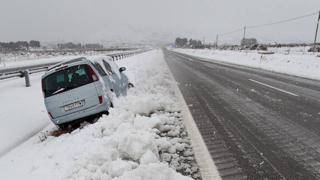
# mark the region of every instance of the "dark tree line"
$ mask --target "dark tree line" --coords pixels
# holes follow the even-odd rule
[[[192,48],[204,48],[204,46],[200,40],[196,40],[190,39],[189,42],[189,46]]]
[[[176,38],[175,43],[176,46],[179,47],[187,47],[188,43],[188,39],[186,38],[178,38],[180,37]]]
[[[76,43],[78,44],[70,42],[69,42],[67,43],[62,43],[57,45],[58,48],[61,49],[81,49],[82,47],[81,43]]]
[[[0,42],[0,49],[5,50],[17,51],[18,50],[29,50],[29,48],[40,48],[41,46],[40,42],[39,41],[31,40],[30,42],[26,41],[9,42]]]
[[[189,40],[186,38],[182,38],[178,37],[177,39],[176,37],[175,43],[176,47],[185,48],[194,48],[198,49],[199,48],[203,48],[205,47],[201,41],[200,40],[196,40],[190,39]]]
[[[29,46],[33,48],[40,48],[41,46],[40,41],[32,40],[29,42]]]
[[[86,44],[76,43],[69,42],[67,43],[62,43],[57,45],[59,49],[102,49],[103,47],[103,45],[95,43],[90,44]]]

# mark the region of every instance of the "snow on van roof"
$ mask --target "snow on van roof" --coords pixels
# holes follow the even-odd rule
[[[49,71],[58,67],[62,65],[71,64],[77,62],[82,61],[86,59],[85,57],[81,57],[79,58],[73,59],[59,63],[52,66],[48,68]]]
[[[48,71],[46,71],[43,77],[45,77],[47,75],[52,73],[54,69],[55,69],[62,66],[63,65],[67,65],[80,62],[83,61],[87,61],[94,62],[104,60],[110,62],[112,62],[112,58],[110,56],[106,55],[94,55],[96,56],[85,57],[81,57],[73,59],[67,61],[61,62],[52,66],[48,68]]]

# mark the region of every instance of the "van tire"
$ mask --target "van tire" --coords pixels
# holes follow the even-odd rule
[[[114,108],[114,106],[111,100],[110,103],[110,107],[113,108]]]
[[[63,131],[67,131],[71,129],[70,128],[71,124],[66,123],[64,124],[59,124],[57,125],[59,129]]]

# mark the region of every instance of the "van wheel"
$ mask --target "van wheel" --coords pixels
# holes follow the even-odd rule
[[[113,108],[114,108],[114,106],[111,100],[110,103],[110,107]]]
[[[63,131],[68,131],[72,128],[71,124],[65,123],[66,124],[61,124],[57,125],[60,130]]]
[[[128,83],[128,88],[133,88],[135,86],[131,83]]]
[[[87,120],[85,120],[91,124],[96,123],[99,119],[101,116],[102,115],[98,115],[95,117],[93,117]]]

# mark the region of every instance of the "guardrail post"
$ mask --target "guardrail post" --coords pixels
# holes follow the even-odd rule
[[[26,87],[30,87],[31,86],[30,81],[29,72],[30,71],[27,70],[23,71],[23,75],[25,78]]]

